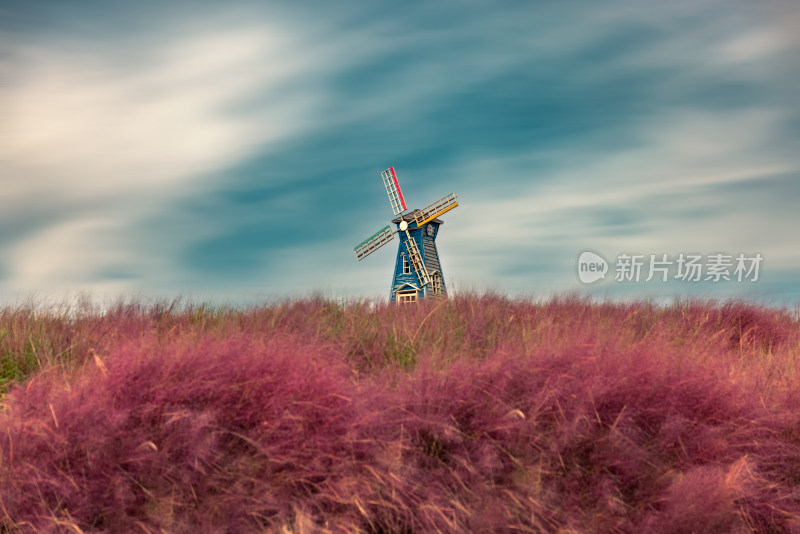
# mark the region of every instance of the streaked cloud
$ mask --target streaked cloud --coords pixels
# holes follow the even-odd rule
[[[303,121],[297,114],[300,95],[251,114],[233,112],[239,103],[285,81],[299,66],[286,60],[288,45],[285,37],[266,28],[239,28],[177,39],[165,46],[138,52],[140,65],[132,67],[128,61],[119,62],[120,51],[92,49],[63,51],[57,45],[22,47],[8,68],[12,83],[3,89],[6,119],[3,129],[4,160],[17,172],[33,175],[36,181],[15,181],[3,194],[17,194],[25,188],[35,187],[68,195],[122,193],[146,189],[169,190],[200,174],[218,169],[268,142],[294,135]]]
[[[33,231],[4,236],[3,260],[6,266],[6,289],[21,292],[68,287],[129,289],[158,272],[147,265],[169,266],[169,261],[147,262],[148,247],[134,248],[134,226],[143,218],[168,208],[173,199],[208,188],[209,177],[244,157],[296,136],[307,127],[314,108],[311,94],[295,81],[310,64],[290,56],[294,46],[291,37],[276,25],[248,25],[209,29],[157,39],[149,49],[125,50],[113,42],[102,48],[91,42],[12,42],[4,63],[0,96],[5,120],[0,133],[3,173],[0,198],[6,208],[0,218],[6,225],[40,205],[51,207]],[[117,269],[127,274],[115,285],[96,276]]]
[[[0,216],[0,287],[6,294],[81,288],[109,294],[120,291],[227,295],[232,299],[317,289],[343,295],[384,294],[394,259],[394,249],[356,265],[351,247],[390,219],[378,171],[395,164],[411,205],[421,206],[455,190],[462,206],[447,215],[439,250],[450,287],[495,287],[517,294],[579,290],[572,269],[579,250],[663,252],[699,251],[762,252],[775,276],[765,292],[797,291],[788,274],[800,268],[792,243],[800,160],[795,149],[800,132],[798,8],[791,2],[637,2],[620,0],[602,6],[589,3],[414,3],[396,6],[363,2],[259,5],[240,1],[224,8],[200,3],[191,15],[166,7],[129,8],[123,15],[107,6],[104,15],[137,19],[121,34],[81,35],[79,24],[47,2],[67,30],[1,33],[0,136],[0,200],[6,208]]]

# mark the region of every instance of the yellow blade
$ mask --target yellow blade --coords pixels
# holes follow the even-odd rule
[[[457,198],[454,192],[421,210],[416,211],[413,215],[418,227],[430,221],[452,209],[458,206]]]

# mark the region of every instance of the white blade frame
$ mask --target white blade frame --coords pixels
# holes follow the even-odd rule
[[[381,175],[390,200],[390,204],[395,215],[398,215],[407,209],[396,175],[393,166],[388,169],[383,171]]]
[[[388,243],[394,238],[394,234],[391,230],[389,225],[386,226],[365,240],[354,248],[355,254],[358,261],[379,249],[379,248]]]
[[[414,211],[414,218],[418,226],[421,226],[450,210],[458,206],[457,198],[454,192],[420,210]]]

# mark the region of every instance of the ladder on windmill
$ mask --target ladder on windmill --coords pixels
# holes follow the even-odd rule
[[[430,283],[430,277],[424,265],[420,251],[414,239],[409,234],[408,230],[405,231],[407,238],[406,243],[405,243],[408,253],[409,260],[420,282],[420,287],[423,287],[429,283]]]

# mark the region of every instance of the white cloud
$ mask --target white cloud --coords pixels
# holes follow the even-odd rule
[[[462,211],[441,237],[453,267],[449,274],[457,279],[491,281],[520,288],[535,288],[545,275],[548,287],[577,288],[571,263],[580,251],[589,248],[609,254],[631,251],[659,253],[701,252],[760,253],[768,260],[771,269],[800,269],[793,244],[797,215],[788,202],[759,202],[721,187],[739,183],[753,183],[784,173],[798,172],[797,162],[789,155],[770,151],[768,144],[782,117],[769,110],[753,110],[734,113],[670,112],[643,125],[642,148],[564,163],[544,176],[519,177],[538,155],[518,156],[488,161],[467,161],[459,172],[473,182],[491,168],[494,176],[518,176],[514,197],[509,197],[508,187],[493,195],[491,183],[460,195]],[[622,213],[633,212],[634,234],[599,225],[603,212]],[[518,273],[521,266],[546,263],[562,261],[565,271],[555,277],[545,272]],[[698,214],[709,211],[708,219],[686,215],[686,210]]]
[[[69,195],[134,193],[143,189],[171,192],[202,172],[216,170],[263,144],[296,134],[304,123],[302,115],[306,103],[301,96],[277,95],[275,104],[250,115],[232,112],[233,107],[246,99],[264,95],[303,68],[285,59],[291,44],[283,34],[273,29],[252,27],[177,38],[162,49],[140,50],[138,61],[131,66],[121,50],[85,45],[83,49],[59,49],[58,44],[21,46],[16,52],[16,61],[6,68],[12,83],[0,88],[4,122],[0,135],[3,159],[14,174],[5,174],[3,195],[11,197],[27,187]]]
[[[298,54],[298,44],[279,26],[240,25],[223,28],[194,28],[188,34],[173,26],[171,35],[152,39],[150,46],[132,50],[116,42],[29,42],[22,39],[3,43],[8,58],[0,67],[0,114],[0,203],[12,209],[32,200],[58,206],[62,216],[24,241],[8,244],[0,253],[7,270],[5,286],[16,291],[44,291],[49,288],[103,285],[91,279],[94,272],[123,264],[136,271],[147,251],[126,246],[126,240],[137,220],[167,206],[174,198],[195,193],[204,187],[203,178],[276,141],[288,140],[309,126],[317,97],[297,82],[311,66],[311,55]],[[128,289],[127,283],[113,282],[106,290]]]
[[[122,268],[135,273],[148,259],[141,257],[136,258],[129,255],[123,243],[116,242],[113,231],[122,223],[118,219],[91,217],[78,218],[47,228],[33,237],[18,244],[11,249],[13,290],[22,294],[31,293],[49,294],[64,289],[59,281],[70,280],[70,289],[117,293],[133,290],[124,280],[101,281],[96,278],[98,272],[110,268]]]
[[[740,62],[747,62],[767,59],[771,59],[776,54],[790,48],[793,44],[787,35],[783,34],[779,29],[772,27],[766,27],[748,31],[743,34],[723,43],[716,52],[720,61],[733,63]]]

